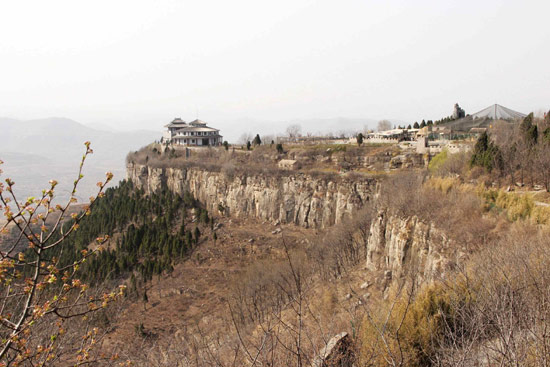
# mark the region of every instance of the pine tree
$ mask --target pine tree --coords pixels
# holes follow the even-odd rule
[[[362,145],[363,141],[364,138],[362,133],[359,133],[357,136],[357,143],[360,147]]]
[[[496,168],[502,171],[503,165],[503,160],[501,152],[498,148],[494,143],[490,141],[487,132],[483,132],[478,139],[474,147],[474,150],[470,162],[470,166],[478,166],[482,167],[486,169],[490,172]]]
[[[257,134],[253,140],[253,145],[258,146],[256,145],[261,145],[261,140],[259,134]]]
[[[523,136],[525,143],[528,147],[532,147],[536,145],[538,140],[538,129],[537,125],[533,123],[534,119],[534,114],[530,112],[523,120],[520,125],[520,130]]]
[[[196,244],[198,244],[200,237],[201,233],[198,227],[195,227],[194,234],[195,245]]]

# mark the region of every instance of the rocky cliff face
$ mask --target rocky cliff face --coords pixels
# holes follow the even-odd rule
[[[416,217],[410,217],[405,219],[394,216],[389,216],[384,212],[380,212],[372,222],[367,247],[367,268],[372,271],[384,271],[387,283],[404,276],[409,272],[413,272],[413,277],[417,282],[428,281],[439,275],[443,274],[446,270],[453,266],[453,259],[460,261],[464,254],[456,253],[456,246],[451,246],[451,242],[441,230],[437,229],[431,224],[427,224],[421,221]]]
[[[376,180],[372,178],[349,179],[341,178],[336,180],[299,173],[279,176],[266,174],[228,175],[222,172],[209,171],[198,168],[154,168],[129,162],[127,169],[127,178],[132,180],[136,185],[149,193],[156,191],[165,183],[170,190],[181,194],[187,190],[206,206],[210,212],[217,213],[221,210],[224,214],[239,217],[251,216],[266,220],[284,223],[293,223],[302,227],[324,228],[341,222],[343,218],[359,209],[372,198],[376,190]]]
[[[375,179],[343,179],[333,180],[311,176],[301,173],[292,173],[282,176],[263,174],[234,175],[198,168],[155,168],[130,162],[127,167],[127,177],[149,194],[165,185],[171,190],[180,194],[189,191],[212,213],[229,215],[242,218],[251,217],[284,223],[291,223],[308,228],[324,228],[337,224],[375,198],[377,183]],[[417,217],[401,218],[384,211],[378,213],[371,223],[366,249],[367,269],[381,281],[385,287],[409,274],[420,284],[444,273],[465,257],[440,229],[422,221]]]

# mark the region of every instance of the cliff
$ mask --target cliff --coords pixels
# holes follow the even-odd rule
[[[132,180],[136,186],[143,189],[148,193],[156,191],[164,184],[171,190],[181,194],[185,191],[191,192],[212,213],[222,212],[227,215],[242,217],[252,216],[265,220],[291,223],[308,228],[324,228],[341,222],[344,218],[360,208],[371,199],[376,190],[377,181],[373,178],[344,178],[332,179],[328,177],[315,177],[302,173],[291,173],[283,175],[269,174],[228,174],[194,167],[184,168],[155,168],[134,163],[127,163],[127,178]]]
[[[430,224],[423,223],[417,216],[405,218],[389,215],[385,212],[380,212],[371,224],[367,247],[367,269],[371,271],[384,271],[387,283],[410,274],[415,281],[419,283],[432,280],[434,277],[442,275],[453,266],[454,261],[463,261],[466,254],[457,250],[457,246],[453,246],[451,241],[444,232]]]
[[[150,194],[165,185],[171,190],[180,194],[189,191],[212,213],[229,215],[241,218],[252,217],[280,223],[291,223],[308,228],[326,228],[339,223],[346,217],[363,207],[367,202],[375,200],[377,181],[372,178],[350,179],[343,178],[313,177],[304,173],[288,172],[284,175],[254,173],[229,175],[223,172],[194,167],[182,168],[158,168],[129,162],[127,166],[127,176],[138,187]],[[456,252],[457,246],[453,246],[444,232],[432,223],[426,223],[415,216],[404,218],[387,213],[392,211],[383,210],[372,220],[366,245],[367,267],[370,271],[381,274],[387,284],[412,272],[417,282],[428,281],[446,272],[455,261],[461,261],[464,255]]]

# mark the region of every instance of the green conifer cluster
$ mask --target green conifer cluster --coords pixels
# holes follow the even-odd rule
[[[136,275],[140,277],[139,284],[152,280],[153,276],[171,272],[178,261],[186,257],[199,242],[201,234],[199,224],[207,227],[213,223],[206,210],[199,207],[199,203],[188,191],[182,197],[165,188],[156,193],[149,195],[134,187],[131,181],[122,181],[118,187],[108,189],[103,197],[98,198],[91,213],[80,222],[79,229],[68,237],[65,244],[55,256],[59,259],[60,264],[70,264],[78,259],[82,251],[88,251],[97,237],[107,235],[112,237],[103,250],[83,264],[79,270],[81,279],[92,284],[99,284],[105,281],[114,280],[132,279],[129,292],[136,288]],[[191,229],[186,222],[189,210],[194,210],[197,221]],[[66,222],[65,227],[71,224]]]

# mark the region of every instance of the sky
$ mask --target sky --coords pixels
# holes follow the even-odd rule
[[[189,1],[185,0],[47,1],[0,1],[0,117],[31,119],[55,116],[70,118],[86,124],[99,124],[116,129],[159,129],[176,116],[188,121],[198,117],[221,129],[243,129],[237,121],[246,121],[247,129],[254,130],[253,121],[283,121],[342,117],[353,118],[388,119],[410,122],[423,119],[438,119],[451,114],[454,103],[458,102],[470,114],[496,103],[523,112],[550,110],[550,1],[542,0],[453,0],[344,0],[340,1],[278,0]]]

